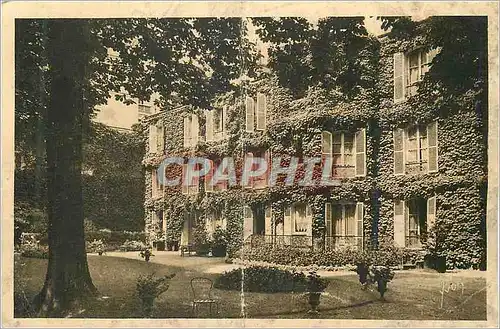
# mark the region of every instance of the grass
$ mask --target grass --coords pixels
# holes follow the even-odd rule
[[[486,320],[486,280],[482,277],[469,277],[452,274],[427,273],[416,271],[396,273],[394,280],[389,283],[385,301],[381,301],[375,287],[362,291],[357,276],[352,273],[329,278],[330,284],[321,299],[319,318],[351,319],[424,320]],[[140,317],[139,303],[135,295],[136,280],[139,275],[154,272],[159,276],[176,272],[168,290],[156,300],[153,317],[162,318],[183,318],[192,317],[190,304],[191,300],[190,279],[196,276],[202,276],[215,279],[218,274],[200,274],[195,267],[183,268],[177,262],[174,266],[143,262],[139,260],[108,256],[89,256],[88,261],[93,280],[101,295],[108,297],[88,300],[81,305],[82,310],[77,317],[100,318],[129,318]],[[309,308],[305,294],[289,293],[245,293],[244,298],[246,318],[307,318],[306,312]],[[15,265],[15,280],[14,284],[17,317],[22,317],[21,307],[24,302],[30,300],[42,288],[47,260],[28,258],[17,258]],[[221,318],[241,318],[241,299],[239,291],[225,291],[215,289],[214,294],[221,299]],[[199,317],[206,317],[208,312],[202,312]]]

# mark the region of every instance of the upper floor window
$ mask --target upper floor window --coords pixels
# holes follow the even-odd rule
[[[152,114],[152,107],[151,105],[141,101],[138,105],[138,114],[139,118]]]
[[[342,178],[358,176],[365,176],[366,172],[366,142],[365,129],[363,128],[354,133],[346,132],[336,132],[322,131],[322,153],[323,157],[331,157],[332,169],[332,176]]]
[[[193,147],[197,145],[199,140],[199,133],[200,129],[198,120],[198,116],[196,114],[192,114],[185,117],[184,118],[184,147]]]
[[[164,192],[163,185],[161,185],[158,179],[157,172],[157,170],[153,169],[151,172],[151,197],[153,198],[157,198],[162,197]]]
[[[266,95],[261,93],[257,93],[256,103],[252,97],[247,96],[245,100],[246,126],[246,132],[252,132],[256,130],[261,131],[266,129],[267,103],[267,99]]]
[[[422,49],[418,49],[406,54],[402,53],[396,53],[393,55],[394,83],[394,102],[403,101],[405,98],[416,94],[417,90],[416,83],[422,80],[425,74],[428,72],[433,59],[441,49],[437,48],[427,51],[427,52]]]
[[[409,174],[435,172],[438,170],[438,157],[437,134],[437,122],[433,122],[427,125],[414,125],[403,129],[399,128],[395,129],[393,133],[394,139],[394,172],[396,175],[401,174]]]
[[[149,126],[149,152],[152,153],[163,153],[164,147],[165,149],[164,138],[164,127],[162,123],[158,123]]]
[[[182,187],[182,193],[185,194],[189,195],[196,194],[199,192],[199,176],[192,177],[191,178],[189,174],[190,172],[188,169],[188,164],[183,164],[182,167],[182,179],[181,183]],[[195,164],[194,170],[198,170],[200,169],[199,164]]]
[[[206,121],[206,140],[207,142],[219,140],[225,138],[227,135],[226,127],[227,111],[227,107],[225,106],[222,108],[216,108],[212,110],[205,111]]]

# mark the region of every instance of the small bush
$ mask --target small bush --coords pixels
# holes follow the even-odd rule
[[[176,275],[174,274],[170,275],[166,275],[158,278],[153,275],[155,274],[151,274],[146,276],[140,276],[137,280],[136,287],[136,291],[137,295],[141,302],[141,306],[144,316],[150,316],[153,307],[154,301],[157,297],[163,293],[168,290],[169,286],[168,281]]]
[[[129,240],[127,240],[119,247],[120,251],[125,251],[123,252],[132,251],[141,251],[147,248],[146,244],[141,241]]]
[[[222,257],[226,256],[228,238],[227,233],[228,235],[227,231],[219,227],[217,227],[212,236],[212,243],[211,248],[212,252],[212,256],[217,257]]]
[[[20,247],[21,256],[30,258],[34,258],[47,259],[49,258],[48,246],[44,246],[35,244],[25,244]]]
[[[197,255],[203,256],[208,254],[210,252],[211,246],[211,241],[208,236],[208,234],[205,228],[203,227],[198,227],[194,229],[193,235],[194,249]]]
[[[102,240],[94,240],[94,241],[86,243],[86,251],[90,253],[97,253],[101,254],[106,251],[106,247]]]
[[[300,272],[282,270],[274,267],[252,266],[244,269],[244,291],[251,292],[266,292],[270,293],[281,292],[304,292],[307,287],[307,279],[304,273]],[[242,269],[236,269],[231,271],[223,273],[220,277],[217,278],[214,284],[215,288],[227,290],[241,290],[242,274]]]

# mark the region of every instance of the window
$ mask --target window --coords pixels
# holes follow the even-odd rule
[[[285,226],[291,226],[291,235],[308,235],[311,233],[312,217],[311,208],[307,205],[303,203],[297,203],[285,209]],[[287,229],[284,233],[286,234]]]
[[[436,48],[437,49],[432,49],[425,53],[421,48],[406,54],[400,53],[395,53],[393,58],[394,68],[394,102],[402,101],[407,97],[417,94],[417,88],[416,83],[422,80],[424,76],[429,70],[431,64],[434,57],[439,53],[440,49]]]
[[[394,203],[394,240],[399,246],[413,248],[420,248],[425,240],[427,235],[428,229],[434,225],[436,208],[436,197],[432,197],[427,199],[419,198],[415,198],[403,201],[397,200]]]
[[[246,132],[252,132],[255,130],[262,131],[266,129],[267,103],[267,99],[266,95],[257,92],[256,103],[252,97],[247,96],[245,100],[246,124]]]
[[[225,106],[222,108],[216,108],[212,110],[205,110],[206,122],[206,141],[208,142],[215,141],[223,139],[227,136],[226,127],[227,107]]]
[[[197,145],[199,140],[199,128],[198,116],[195,114],[191,114],[190,116],[186,116],[184,119],[184,147],[193,147]]]
[[[394,130],[394,170],[395,174],[412,174],[432,172],[436,172],[438,168],[437,139],[437,122],[433,122],[427,125],[416,125],[403,129],[399,128]]]
[[[323,157],[332,157],[332,176],[342,178],[358,176],[364,176],[366,170],[365,129],[359,129],[356,133],[342,132],[333,132],[333,134],[327,131],[322,131],[322,151]]]
[[[356,203],[325,203],[325,224],[326,228],[325,233],[325,240],[327,247],[354,246],[363,247],[363,203],[360,202]]]
[[[145,103],[141,101],[138,105],[138,112],[139,118],[141,118],[148,115],[152,113],[152,109],[151,105]]]
[[[220,228],[225,229],[225,220],[223,219],[222,212],[219,210],[214,210],[208,214],[206,224],[206,228],[209,233],[212,234],[214,233],[216,229],[220,227]]]
[[[270,161],[270,152],[268,151],[255,151],[252,153],[248,153],[247,155],[248,157],[252,156],[255,158],[261,158],[266,160],[267,164],[267,170],[262,175],[255,177],[251,177],[250,180],[250,186],[256,189],[261,189],[267,187],[268,179],[271,166]],[[254,163],[252,168],[253,170],[257,170],[259,166],[260,165]]]

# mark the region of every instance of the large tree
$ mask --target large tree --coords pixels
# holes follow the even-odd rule
[[[62,316],[84,297],[96,295],[97,291],[91,280],[86,258],[83,221],[82,182],[82,142],[90,127],[89,123],[96,105],[106,103],[111,91],[126,90],[131,97],[146,101],[154,91],[160,95],[159,103],[165,110],[178,103],[207,106],[214,94],[235,87],[230,82],[242,74],[240,63],[245,62],[249,75],[256,57],[252,44],[243,40],[245,25],[240,18],[183,18],[179,19],[121,19],[99,20],[76,19],[16,20],[16,138],[23,140],[40,140],[36,145],[45,145],[46,162],[49,260],[44,286],[36,299],[39,312],[41,316]],[[119,51],[119,57],[107,58],[107,47]],[[30,137],[42,131],[37,138]]]

